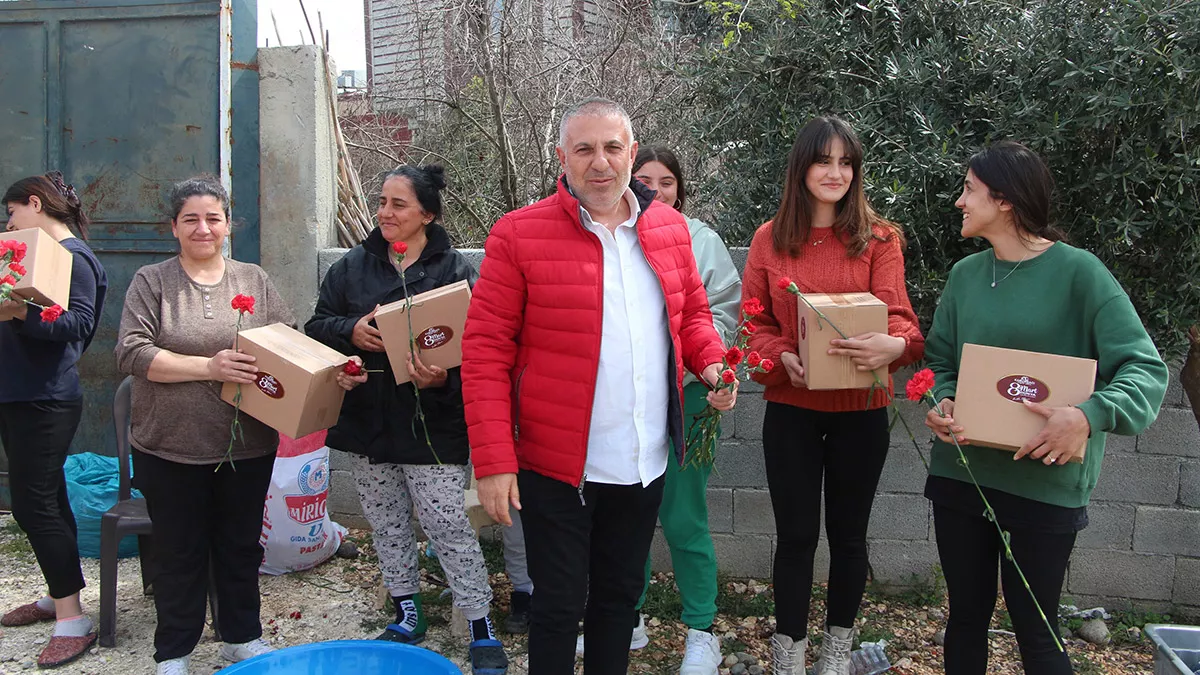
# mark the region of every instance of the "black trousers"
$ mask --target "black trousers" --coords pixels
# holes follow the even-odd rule
[[[635,608],[644,584],[644,566],[649,552],[664,485],[662,476],[647,487],[586,483],[581,496],[576,487],[523,469],[518,476],[529,571],[537,593],[533,594],[529,643],[529,675],[561,675],[574,672],[575,646],[579,619],[585,618],[584,671],[589,675],[626,675]]]
[[[945,637],[945,670],[948,675],[982,675],[986,670],[989,652],[987,632],[993,615],[997,594],[996,582],[998,565],[1006,603],[1017,638],[1025,673],[1029,675],[1059,675],[1073,672],[1068,654],[1058,648],[1012,563],[1006,559],[996,526],[981,514],[970,514],[934,504],[934,514],[938,551],[947,586],[950,608]],[[1011,549],[1039,604],[1046,613],[1055,636],[1058,632],[1057,611],[1066,570],[1077,533],[1043,533],[1009,528]]]
[[[0,404],[0,439],[8,459],[13,513],[15,520],[27,536],[37,559],[52,598],[62,599],[79,592],[85,585],[79,559],[76,523],[69,503],[64,470],[65,461],[73,438],[80,422],[83,405],[82,398],[72,401],[43,401]]]
[[[216,472],[213,465],[190,465],[173,462],[137,450],[133,451],[134,485],[144,494],[153,524],[153,551],[157,570],[153,580],[157,622],[154,659],[159,662],[190,655],[201,638],[205,622],[208,579],[211,560],[219,610],[216,624],[224,642],[244,643],[262,636],[258,571],[264,553],[260,543],[265,499],[273,469],[274,455],[236,462],[236,468],[226,463]]]
[[[867,529],[877,485],[886,459],[889,442],[887,409],[841,412],[820,412],[768,401],[764,418],[763,443],[765,462],[778,539],[774,561],[774,584],[778,632],[800,641],[807,636],[815,554],[820,532],[820,504],[823,478],[826,519],[825,527],[830,548],[830,567],[827,604],[828,625],[852,628],[864,592],[868,570]]]

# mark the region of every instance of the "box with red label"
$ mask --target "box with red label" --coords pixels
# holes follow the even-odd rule
[[[27,272],[14,287],[13,294],[16,298],[28,300],[46,307],[56,304],[69,311],[69,302],[73,257],[70,251],[39,227],[0,233],[0,240],[22,242],[27,246],[25,256],[21,263]],[[0,262],[0,277],[8,272],[8,267]]]
[[[348,357],[281,323],[240,331],[237,346],[240,351],[255,357],[255,365],[259,370],[255,384],[241,384],[241,412],[249,415],[291,438],[298,438],[334,426],[339,416],[345,392],[336,382],[337,375],[347,361]],[[225,382],[220,398],[233,405],[239,385]]]
[[[811,390],[828,390],[869,388],[877,381],[870,371],[859,371],[849,357],[828,355],[830,340],[842,338],[837,329],[850,338],[868,332],[888,333],[888,306],[870,293],[847,293],[843,294],[804,294],[804,298],[797,298],[799,327],[799,356],[803,366],[807,388]],[[874,371],[885,386],[888,380],[888,370],[886,366]]]
[[[410,350],[410,335],[414,342],[420,359],[424,365],[449,369],[461,365],[461,340],[471,293],[469,283],[463,280],[411,297],[411,312],[408,311],[409,301],[403,300],[383,305],[375,315],[375,321],[381,336],[397,383],[410,382],[407,367],[407,360]]]
[[[1015,452],[1042,430],[1046,422],[1045,418],[1027,409],[1021,401],[1027,400],[1050,407],[1077,405],[1087,400],[1094,391],[1097,363],[1089,359],[1000,348],[967,343],[963,345],[958,376],[953,417],[964,430],[962,435],[973,444]],[[1079,456],[1071,461],[1083,461]]]

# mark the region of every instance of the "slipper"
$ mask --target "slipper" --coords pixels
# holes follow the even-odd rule
[[[52,621],[56,619],[56,614],[54,610],[44,610],[34,602],[19,607],[5,614],[0,620],[0,625],[13,627],[29,625],[44,621]]]
[[[85,636],[79,637],[57,636],[51,637],[49,643],[39,656],[38,663],[38,668],[51,668],[63,665],[83,655],[97,641],[97,632],[92,632]]]
[[[426,637],[425,633],[414,633],[398,624],[389,624],[381,634],[374,639],[378,640],[395,642],[412,645],[415,645],[423,641]]]
[[[507,674],[508,661],[501,642],[493,639],[481,639],[469,643],[469,651],[473,675],[503,675]]]

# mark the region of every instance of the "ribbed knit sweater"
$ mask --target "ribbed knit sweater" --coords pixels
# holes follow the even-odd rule
[[[765,386],[764,399],[817,411],[840,412],[887,406],[893,390],[890,375],[887,383],[889,396],[871,395],[869,389],[817,391],[793,387],[780,359],[782,352],[798,353],[798,299],[776,284],[781,277],[789,277],[805,293],[846,293],[869,292],[888,305],[888,334],[907,339],[907,349],[888,369],[892,371],[921,359],[924,353],[924,340],[906,291],[903,256],[898,238],[892,235],[885,240],[873,239],[861,256],[849,258],[845,243],[831,234],[821,236],[819,229],[804,245],[799,256],[781,255],[775,252],[772,242],[772,223],[768,222],[757,229],[752,241],[743,277],[743,299],[758,298],[766,310],[754,320],[756,331],[749,339],[749,348],[777,363],[772,373],[755,375],[754,379]],[[879,237],[891,234],[881,227],[875,227]]]

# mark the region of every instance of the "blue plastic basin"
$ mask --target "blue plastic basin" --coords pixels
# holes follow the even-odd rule
[[[415,646],[372,640],[343,640],[317,643],[290,647],[234,664],[218,672],[223,675],[461,675],[462,671],[450,661],[438,654]]]

